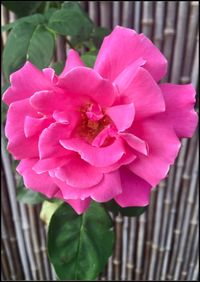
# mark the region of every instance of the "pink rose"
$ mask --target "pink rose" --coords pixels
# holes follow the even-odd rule
[[[180,137],[191,137],[195,130],[197,123],[197,115],[193,109],[195,102],[195,91],[192,85],[157,84],[159,80],[165,75],[167,68],[167,62],[164,57],[148,38],[130,29],[117,26],[111,34],[104,39],[93,69],[85,67],[76,51],[70,50],[65,67],[61,75],[57,76],[50,67],[40,71],[28,61],[22,68],[11,75],[11,85],[3,96],[3,100],[9,107],[5,130],[8,141],[8,149],[15,159],[21,160],[16,170],[23,176],[26,187],[44,194],[49,198],[53,197],[62,199],[71,205],[78,214],[83,213],[88,207],[92,199],[98,202],[105,202],[113,199],[122,207],[148,205],[151,189],[159,183],[167,175],[170,165],[173,164],[180,148]]]

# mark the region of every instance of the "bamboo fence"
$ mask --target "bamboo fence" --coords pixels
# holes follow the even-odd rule
[[[182,139],[182,148],[175,164],[171,167],[168,178],[160,183],[156,189],[151,192],[151,203],[147,212],[138,218],[132,218],[116,216],[115,221],[116,242],[113,254],[99,280],[156,280],[160,281],[171,280],[199,280],[199,262],[198,249],[199,237],[198,214],[199,210],[198,189],[198,166],[199,162],[198,145],[198,134],[197,131],[191,140]],[[132,28],[147,35],[161,50],[169,61],[169,70],[162,82],[185,83],[192,82],[198,92],[199,41],[198,24],[199,16],[198,11],[199,1],[81,1],[81,4],[94,22],[98,25],[112,29],[116,24]],[[2,240],[1,259],[2,263],[1,274],[2,280],[56,280],[56,276],[47,258],[46,249],[46,230],[39,218],[40,205],[33,206],[22,204],[16,201],[16,181],[11,169],[12,159],[5,148],[5,141],[2,126],[2,140],[1,153],[2,159],[1,182],[2,207],[1,216]],[[65,60],[67,46],[65,38],[58,37],[54,60]],[[3,25],[15,20],[15,15],[2,7],[1,12]],[[4,31],[1,38],[3,46],[6,41],[7,35]]]

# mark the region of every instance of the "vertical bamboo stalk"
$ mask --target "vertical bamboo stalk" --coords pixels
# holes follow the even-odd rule
[[[10,276],[12,280],[16,280],[15,270],[14,267],[13,263],[11,250],[9,245],[8,238],[7,233],[6,235],[6,230],[4,220],[2,214],[1,215],[1,235],[5,251],[6,256],[8,260],[8,263],[10,271]]]
[[[8,232],[9,236],[9,243],[11,247],[12,251],[16,274],[16,279],[23,279],[21,262],[19,259],[19,252],[16,237],[12,220],[12,211],[10,210],[10,206],[8,192],[6,188],[5,182],[4,179],[3,171],[1,171],[1,178],[2,198],[2,202],[3,218],[5,218],[6,219],[5,224],[7,227]]]
[[[120,279],[120,275],[121,255],[121,248],[122,230],[122,225],[123,219],[121,215],[119,214],[120,215],[116,216],[115,221],[116,239],[115,244],[114,258],[113,262],[114,268],[114,278],[115,280],[119,280]]]
[[[142,31],[146,36],[150,38],[152,37],[153,27],[153,2],[151,1],[143,1],[143,8],[142,25]]]
[[[197,179],[198,167],[198,149],[197,147],[197,152],[195,158],[192,175],[191,179],[191,183],[189,189],[189,194],[187,200],[187,204],[185,208],[184,225],[183,234],[182,232],[181,240],[177,257],[177,262],[175,270],[175,274],[174,276],[175,280],[178,280],[179,278],[181,267],[182,264],[186,258],[185,242],[187,242],[188,233],[189,227],[189,222],[191,215],[191,210],[194,203],[195,191]],[[182,271],[186,271],[186,269]]]
[[[156,261],[159,245],[160,231],[161,227],[162,211],[162,207],[164,196],[165,189],[164,191],[165,186],[164,181],[160,183],[158,189],[158,194],[156,204],[156,210],[154,226],[152,242],[151,249],[150,266],[149,270],[149,274],[148,279],[151,280],[155,279],[155,277],[154,277],[157,270],[157,266]],[[156,264],[156,268],[155,270],[155,266]]]
[[[1,146],[1,150],[3,165],[5,172],[6,179],[8,187],[9,196],[10,200],[14,224],[16,232],[19,248],[20,255],[24,271],[25,277],[25,279],[30,279],[29,267],[28,266],[26,255],[25,247],[23,237],[19,215],[18,209],[16,201],[16,196],[14,180],[13,178],[12,171],[9,159],[5,149],[5,143],[4,139],[3,130],[2,131],[2,137],[1,142],[2,142]]]
[[[103,27],[110,28],[111,26],[111,16],[110,18],[111,12],[111,1],[101,1],[100,4],[100,18],[101,26]]]
[[[198,33],[196,41],[195,52],[193,63],[193,65],[191,77],[191,81],[193,85],[196,89],[198,88],[199,74],[199,37],[199,33]]]
[[[50,280],[50,265],[48,261],[48,258],[46,244],[46,239],[44,226],[42,222],[39,218],[40,207],[36,207],[38,208],[38,212],[39,226],[40,242],[40,249],[42,254],[44,269],[45,276],[47,280]]]
[[[155,18],[154,38],[154,42],[157,47],[161,50],[162,49],[163,39],[163,31],[165,15],[165,7],[166,3],[163,1],[156,1]]]
[[[127,270],[127,280],[132,280],[133,274],[134,264],[134,260],[135,242],[137,229],[136,228],[136,219],[134,216],[132,219],[131,217],[130,229],[129,240],[130,244],[128,249],[128,253]]]
[[[120,16],[120,2],[118,1],[113,1],[113,28],[117,25],[121,25]]]
[[[180,79],[181,74],[181,70],[183,61],[183,55],[184,50],[186,33],[188,13],[189,3],[188,1],[184,2],[185,1],[180,1],[179,4],[178,12],[177,27],[177,31],[176,36],[174,53],[173,58],[173,63],[172,68],[171,79],[172,83],[178,83]]]
[[[189,83],[190,81],[192,62],[195,46],[196,37],[198,24],[199,22],[199,11],[198,7],[199,5],[198,1],[190,1],[190,11],[188,28],[186,44],[186,46],[184,54],[184,59],[183,70],[181,79],[181,83]]]
[[[32,276],[34,280],[37,280],[36,269],[37,269],[36,267],[35,260],[32,247],[33,247],[32,244],[30,236],[30,228],[27,216],[27,211],[26,213],[25,205],[20,203],[19,205],[22,219],[22,227],[24,234],[25,244],[27,249],[28,259],[29,259]]]
[[[93,22],[97,25],[99,24],[98,13],[98,2],[96,1],[88,1],[89,7],[89,16]]]
[[[166,6],[167,4],[167,9],[166,14],[167,12],[166,19],[166,24],[164,30],[164,41],[163,52],[168,62],[168,71],[166,75],[162,80],[164,82],[168,81],[170,76],[170,72],[172,63],[172,59],[174,43],[175,31],[176,12],[177,6],[177,1],[167,1]]]
[[[123,1],[122,20],[122,26],[131,28],[132,27],[132,23],[133,9],[133,1]]]
[[[126,268],[127,254],[128,246],[127,248],[128,240],[128,217],[124,217],[123,225],[123,229],[122,246],[122,264],[121,279],[122,281],[126,280]]]
[[[3,273],[4,276],[7,281],[9,281],[11,279],[10,275],[10,271],[8,263],[6,253],[5,255],[5,250],[3,245],[1,241],[1,262]]]
[[[140,33],[141,27],[141,20],[140,22],[141,17],[142,5],[142,1],[135,1],[134,5],[135,3],[134,11],[135,9],[134,14],[134,28],[136,32]]]
[[[36,260],[38,273],[40,281],[41,280],[45,279],[43,278],[43,274],[41,261],[40,256],[40,251],[38,239],[37,232],[36,222],[35,220],[34,207],[30,205],[28,205],[28,210],[31,226],[32,232],[31,232],[33,244],[33,248]]]
[[[65,62],[66,58],[66,40],[64,36],[57,35],[56,42],[56,53],[57,61],[61,62]]]
[[[136,259],[135,277],[135,280],[141,280],[142,274],[142,262],[144,247],[145,228],[146,218],[146,213],[142,213],[144,214],[140,215],[139,220],[138,218],[139,224],[138,235],[137,242]]]
[[[157,188],[153,189],[152,188],[150,202],[147,212],[147,226],[146,237],[145,252],[144,271],[143,280],[144,278],[144,280],[148,278],[148,272],[150,259],[150,255],[152,240],[152,234],[154,223],[154,216],[156,201],[157,192]]]

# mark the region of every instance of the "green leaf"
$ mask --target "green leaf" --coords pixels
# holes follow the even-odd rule
[[[96,47],[99,48],[100,48],[100,47],[105,36],[107,36],[110,32],[110,30],[106,28],[100,27],[95,27],[91,36]]]
[[[96,59],[96,55],[91,54],[87,54],[87,53],[81,56],[81,57],[86,66],[92,68],[94,65]]]
[[[60,206],[53,215],[49,224],[48,237],[48,252],[50,260],[54,267],[58,277],[62,280],[93,280],[102,272],[109,257],[112,253],[114,238],[113,226],[112,221],[105,209],[99,203],[92,202],[89,209],[82,215],[77,215],[75,211],[70,206],[65,203]]]
[[[64,67],[65,63],[63,62],[55,62],[57,63],[53,63],[51,67],[55,70],[56,74],[59,75],[62,71]]]
[[[44,25],[36,25],[29,23],[22,22],[14,27],[9,34],[7,42],[3,51],[3,68],[5,75],[6,79],[8,80],[10,74],[18,69],[23,66],[26,60],[30,61],[38,67],[41,68],[47,67],[50,63],[51,59],[53,55],[54,47],[54,38],[53,34],[46,29]]]
[[[110,201],[104,204],[104,205],[107,209],[115,214],[119,213],[119,212],[124,216],[135,216],[135,217],[139,216],[146,211],[148,206],[142,207],[133,207],[123,208],[118,205],[114,200],[112,200]]]
[[[54,213],[63,202],[57,199],[56,198],[56,202],[54,199],[54,202],[46,201],[43,202],[42,207],[40,213],[40,219],[44,221],[46,225],[49,225],[50,220],[52,216]]]
[[[36,11],[39,6],[41,5],[42,1],[2,1],[3,5],[9,10],[10,10],[15,13],[18,17],[20,17],[24,16],[29,15]]]
[[[87,39],[88,39],[91,33],[93,28],[93,24],[92,22],[84,11],[81,7],[77,2],[70,1],[64,3],[61,9],[57,11],[50,17],[49,22],[49,27],[55,31],[56,32],[62,35],[66,35],[78,37],[80,41]]]
[[[10,30],[18,24],[24,22],[35,24],[37,24],[44,23],[46,19],[45,14],[44,16],[40,14],[34,14],[34,15],[23,17],[11,23],[4,25],[1,30],[4,31],[8,31]]]
[[[30,190],[23,186],[21,186],[17,188],[17,200],[23,203],[30,204],[32,205],[40,203],[47,199],[46,198],[46,197],[39,193],[34,191]]]

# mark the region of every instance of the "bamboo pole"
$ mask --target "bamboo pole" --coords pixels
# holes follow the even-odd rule
[[[153,5],[152,1],[143,1],[143,8],[142,25],[142,30],[145,35],[150,38],[152,37],[153,31]]]
[[[155,16],[155,20],[154,37],[154,42],[157,47],[161,50],[162,50],[163,40],[163,31],[165,15],[165,8],[166,2],[162,1],[157,1],[156,3]]]
[[[178,83],[180,79],[183,60],[185,41],[186,36],[187,20],[188,15],[189,1],[179,1],[178,13],[177,24],[177,28],[175,44],[173,56],[173,62],[171,74],[171,79],[172,83]]]
[[[122,265],[121,278],[122,282],[124,280],[126,280],[126,267],[127,257],[128,245],[127,247],[128,243],[128,217],[124,217],[123,224],[123,228],[122,245]]]
[[[100,22],[102,27],[109,28],[111,27],[111,1],[101,1],[100,6]]]
[[[21,222],[19,217],[19,213],[16,201],[16,197],[15,186],[10,163],[5,147],[5,143],[4,138],[3,131],[2,129],[1,148],[1,152],[2,156],[3,166],[5,173],[7,184],[9,195],[11,205],[13,220],[17,237],[17,241],[18,241],[20,255],[24,271],[25,277],[25,279],[30,279],[30,274],[26,256],[25,246],[21,227]]]
[[[190,10],[189,19],[188,30],[187,35],[186,46],[184,54],[183,70],[182,74],[181,79],[180,78],[181,83],[189,83],[190,81],[191,71],[193,55],[194,53],[197,30],[198,25],[199,21],[199,11],[198,7],[199,5],[198,1],[190,1]]]
[[[93,22],[97,25],[99,24],[98,9],[98,4],[100,4],[96,1],[88,1],[89,7],[89,16]]]
[[[136,220],[137,220],[134,216],[132,219],[131,217],[130,227],[129,240],[130,244],[128,250],[127,268],[127,280],[131,281],[133,276],[134,262],[134,256],[135,246],[136,230],[137,232],[136,225]]]
[[[191,76],[191,81],[193,85],[196,89],[198,88],[199,74],[199,37],[198,35],[196,39],[195,54],[193,62],[193,66]],[[199,33],[198,34],[199,36]]]
[[[142,5],[142,1],[135,1],[134,5],[135,3],[134,11],[135,9],[134,16],[134,28],[136,32],[140,33],[141,29],[141,17]]]
[[[141,280],[142,274],[143,274],[142,271],[143,270],[142,265],[142,261],[144,246],[145,229],[146,221],[146,213],[142,213],[144,214],[140,215],[139,220],[138,218],[139,223],[138,236],[137,241],[136,258],[135,278],[135,280]]]
[[[19,205],[20,209],[20,211],[22,219],[22,229],[24,233],[24,238],[26,246],[28,257],[30,265],[30,267],[33,279],[36,280],[37,280],[37,274],[36,276],[37,268],[35,262],[35,260],[33,252],[33,248],[31,240],[30,230],[29,221],[27,217],[27,213],[26,210],[25,205],[20,203]]]
[[[148,278],[149,280],[153,280],[156,272],[157,270],[156,260],[159,247],[160,231],[161,227],[162,211],[162,205],[164,197],[165,187],[164,181],[162,181],[159,185],[158,189],[158,193],[156,206],[156,210],[153,234],[151,248],[151,254],[150,261],[149,274]],[[156,264],[156,268],[155,270],[155,266]]]
[[[10,276],[12,280],[16,280],[16,276],[13,262],[12,258],[12,254],[9,243],[8,237],[6,233],[6,230],[3,216],[1,213],[1,236],[3,243],[5,251],[6,256],[8,260],[8,263],[10,271]]]
[[[16,279],[19,279],[23,277],[22,272],[22,267],[21,262],[19,259],[19,252],[16,237],[12,220],[12,211],[10,210],[10,206],[8,192],[6,188],[5,182],[4,179],[3,171],[1,171],[1,185],[2,191],[1,192],[2,198],[2,210],[3,218],[6,218],[5,223],[9,237],[9,243],[12,251],[16,274]]]
[[[43,280],[44,278],[42,267],[40,256],[40,251],[37,233],[37,227],[35,218],[34,207],[30,205],[28,205],[28,212],[31,225],[31,234],[33,245],[33,249],[36,260],[37,265],[37,269],[39,278],[39,280]]]
[[[113,19],[113,26],[112,24],[113,29],[116,25],[121,25],[120,16],[120,2],[118,1],[113,1],[113,17],[112,21]]]
[[[131,20],[133,13],[133,3],[134,5],[133,1],[123,1],[122,19],[122,26],[131,28],[132,26],[132,20]]]
[[[167,4],[166,15],[166,23],[164,29],[164,41],[163,52],[168,62],[168,69],[167,73],[163,79],[162,78],[162,82],[170,81],[169,80],[171,70],[172,60],[173,51],[175,34],[176,31],[175,30],[176,12],[177,8],[177,1],[167,1],[166,6]]]
[[[123,219],[121,215],[120,214],[116,216],[115,221],[116,238],[115,245],[114,258],[113,262],[114,270],[114,278],[115,280],[119,280],[120,279],[120,275],[121,257],[121,250],[122,232],[122,225]]]
[[[44,225],[40,219],[38,221],[39,225],[40,243],[40,251],[42,254],[43,263],[45,276],[47,280],[50,280],[50,264],[48,260],[47,249],[46,244],[46,240],[45,229]],[[41,206],[37,206],[37,211],[38,217],[39,219],[39,215],[41,207]]]
[[[3,274],[6,280],[9,281],[11,279],[10,275],[10,271],[8,263],[6,254],[5,253],[4,245],[3,244],[1,239],[1,262],[2,266]]]
[[[182,264],[186,258],[185,246],[185,242],[187,242],[188,233],[189,227],[189,219],[190,221],[192,207],[194,203],[195,191],[198,173],[198,160],[199,162],[198,155],[198,147],[197,150],[194,163],[191,179],[191,183],[189,188],[189,192],[185,209],[184,223],[184,227],[179,248],[179,252],[177,258],[177,262],[175,270],[175,274],[174,276],[175,280],[178,280],[179,278],[181,267]]]

